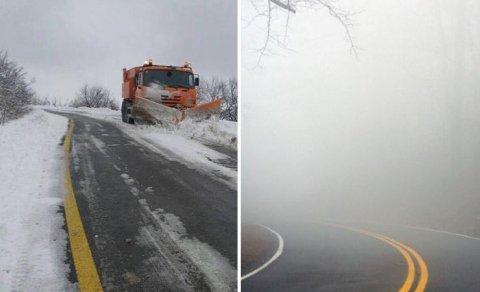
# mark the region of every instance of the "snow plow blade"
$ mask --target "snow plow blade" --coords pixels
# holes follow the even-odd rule
[[[218,116],[220,113],[221,105],[221,101],[219,98],[207,103],[200,104],[193,108],[186,109],[185,112],[186,117],[197,121],[201,120],[205,120],[208,119],[213,116]]]
[[[183,119],[182,116],[182,112],[174,108],[169,107],[155,102],[145,98],[136,97],[133,102],[133,114],[136,120],[140,119],[149,122],[155,122],[164,125],[172,124],[176,124]]]
[[[216,99],[207,103],[200,104],[193,108],[189,108],[184,110],[180,110],[175,108],[166,106],[162,104],[155,102],[146,98],[136,97],[133,102],[133,113],[136,119],[141,119],[145,121],[153,122],[165,125],[177,124],[182,121],[187,117],[197,121],[207,119],[220,113],[221,99]]]

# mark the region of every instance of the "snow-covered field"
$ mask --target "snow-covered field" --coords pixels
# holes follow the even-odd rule
[[[65,263],[67,240],[67,233],[61,228],[64,224],[64,219],[60,211],[63,204],[63,155],[61,141],[67,129],[67,119],[59,116],[47,113],[39,109],[34,109],[31,113],[18,120],[11,121],[0,127],[0,173],[2,177],[0,181],[0,291],[65,291],[73,288],[67,279],[67,274],[70,269]]]
[[[120,112],[104,108],[84,108],[57,107],[49,109],[53,111],[73,113],[81,114],[90,117],[107,121],[114,123],[117,127],[140,143],[160,153],[166,157],[183,163],[189,167],[198,169],[224,181],[235,189],[237,180],[237,171],[218,162],[230,158],[226,154],[218,152],[212,145],[221,147],[235,152],[237,148],[237,123],[223,120],[217,120],[193,121],[188,119],[176,125],[163,126],[157,125],[131,125],[122,122]]]

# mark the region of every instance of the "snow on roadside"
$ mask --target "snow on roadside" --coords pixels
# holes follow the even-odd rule
[[[160,153],[166,157],[183,163],[189,167],[197,169],[207,173],[214,178],[227,183],[231,188],[236,188],[237,180],[237,171],[222,164],[220,161],[230,159],[227,155],[219,152],[208,146],[218,145],[236,152],[237,146],[237,123],[220,120],[193,121],[188,119],[177,125],[171,125],[167,127],[158,125],[129,125],[121,121],[120,112],[104,108],[74,108],[64,107],[62,108],[51,108],[51,110],[65,112],[82,114],[92,118],[100,119],[114,123],[121,130],[134,139],[152,150]]]
[[[121,124],[117,126],[139,143],[152,150],[161,154],[166,157],[180,162],[191,168],[206,172],[214,178],[224,182],[233,188],[236,188],[237,171],[215,162],[229,157],[196,141],[177,135],[159,131],[157,127],[140,127],[131,125]]]
[[[62,148],[59,144],[67,128],[67,119],[35,108],[32,112],[18,120],[11,121],[0,127],[0,174],[2,178],[0,182],[0,291],[63,291],[74,290],[73,286],[67,279],[70,268],[65,262],[67,241],[67,235],[63,228],[64,222],[63,214],[59,213],[60,207],[63,203],[63,160]]]
[[[237,124],[238,123],[224,120],[209,120],[198,122],[187,119],[179,124],[173,132],[185,137],[203,142],[223,145],[235,150],[237,149]]]

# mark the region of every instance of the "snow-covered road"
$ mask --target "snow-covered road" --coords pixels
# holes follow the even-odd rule
[[[215,172],[201,161],[197,163],[181,156],[173,156],[161,146],[170,139],[176,139],[175,135],[165,136],[157,142],[145,142],[141,136],[127,132],[115,123],[72,113],[61,113],[74,121],[72,140],[72,183],[88,241],[104,288],[113,291],[150,291],[154,289],[160,291],[234,291],[236,287],[237,223],[237,199],[235,185],[227,176]],[[185,140],[179,147],[190,141],[188,145],[194,151],[218,153],[192,140]],[[234,170],[212,161],[219,169]],[[150,127],[153,133],[156,127]]]
[[[77,108],[63,107],[61,108],[49,108],[52,112],[75,113],[102,121],[109,122],[139,143],[170,160],[180,162],[186,166],[203,172],[229,185],[232,189],[236,189],[237,183],[236,155],[237,147],[237,122],[213,119],[197,122],[188,119],[177,125],[132,125],[121,122],[120,112],[102,108]]]
[[[34,108],[32,112],[19,120],[11,121],[0,127],[0,253],[0,291],[70,291],[79,289],[72,271],[67,259],[68,238],[63,211],[63,199],[66,193],[64,183],[64,163],[62,143],[68,124],[68,118],[43,110],[55,110],[79,121],[74,131],[72,153],[73,181],[80,210],[103,284],[109,287],[135,287],[139,285],[136,279],[145,279],[145,285],[162,283],[163,287],[173,287],[175,277],[187,279],[184,289],[206,285],[213,290],[235,289],[236,243],[237,123],[222,121],[187,122],[167,128],[143,125],[129,125],[121,122],[119,112],[104,109]],[[159,274],[147,267],[162,265],[161,257],[167,257],[171,263]],[[172,271],[186,269],[184,276],[165,273],[170,267]],[[124,258],[128,253],[135,259],[125,263]],[[125,247],[126,234],[131,242]]]

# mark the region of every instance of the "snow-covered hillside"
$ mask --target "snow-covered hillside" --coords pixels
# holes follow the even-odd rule
[[[40,286],[42,291],[63,291],[72,289],[67,279],[67,274],[70,269],[65,263],[67,240],[67,235],[63,228],[64,219],[60,211],[63,204],[63,156],[61,141],[67,127],[67,119],[59,116],[47,113],[39,109],[35,109],[30,113],[18,120],[11,121],[0,127],[0,174],[2,178],[0,182],[0,291],[36,291]]]

